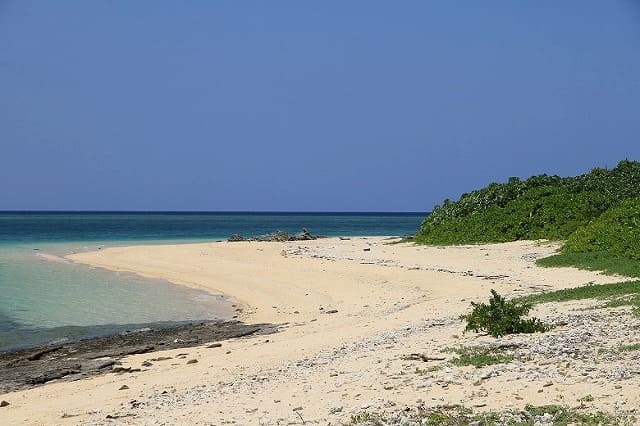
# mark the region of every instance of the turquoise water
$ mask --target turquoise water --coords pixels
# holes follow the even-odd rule
[[[175,213],[0,213],[0,350],[17,347],[81,338],[154,326],[168,326],[190,321],[230,318],[233,312],[225,297],[182,287],[164,281],[144,279],[133,274],[114,272],[71,263],[61,257],[72,252],[94,250],[104,246],[144,243],[183,242],[224,239],[234,233],[253,235],[271,232],[278,229],[294,233],[305,226],[314,234],[330,236],[343,235],[405,235],[416,231],[425,214],[357,214]],[[49,255],[57,256],[53,261]]]

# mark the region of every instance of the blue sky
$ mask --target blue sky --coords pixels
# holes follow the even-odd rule
[[[392,211],[428,211],[444,198],[457,199],[461,193],[513,176],[527,177],[539,173],[574,175],[598,166],[612,167],[622,158],[640,160],[640,2],[633,1],[358,1],[54,1],[0,1],[0,209]]]

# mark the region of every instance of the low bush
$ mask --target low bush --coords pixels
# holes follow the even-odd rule
[[[489,304],[471,302],[472,310],[470,313],[460,316],[460,319],[467,322],[465,331],[486,332],[495,337],[499,337],[509,334],[543,332],[549,329],[542,321],[537,318],[524,319],[523,317],[527,315],[532,307],[531,303],[514,300],[508,301],[492,289]]]

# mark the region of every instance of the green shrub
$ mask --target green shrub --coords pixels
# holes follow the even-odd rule
[[[507,334],[543,332],[548,330],[548,327],[537,318],[523,319],[522,317],[528,314],[532,306],[530,303],[513,300],[508,301],[492,289],[489,304],[470,302],[473,308],[471,313],[460,316],[460,319],[467,322],[465,331],[486,332],[495,337],[500,337]]]

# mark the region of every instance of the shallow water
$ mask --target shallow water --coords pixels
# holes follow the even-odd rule
[[[234,232],[248,236],[267,233],[278,229],[294,233],[306,226],[315,235],[404,235],[416,231],[424,214],[282,214],[128,213],[0,213],[0,351],[9,348],[94,336],[151,326],[164,326],[191,321],[231,318],[233,309],[225,297],[174,285],[166,281],[146,279],[133,274],[109,271],[69,262],[63,256],[73,252],[95,250],[105,246],[145,243],[184,242],[224,239]]]
[[[12,245],[0,245],[0,348],[27,346],[67,338],[85,337],[129,329],[133,323],[143,327],[155,323],[165,323],[228,318],[232,315],[232,310],[225,297],[175,285],[165,281],[147,279],[132,274],[110,271],[72,263],[62,259],[54,261],[45,258],[41,254],[61,254],[71,247],[65,245],[48,244],[36,251],[31,248]]]

